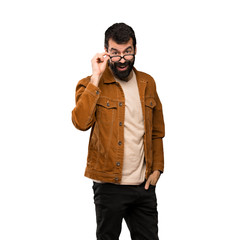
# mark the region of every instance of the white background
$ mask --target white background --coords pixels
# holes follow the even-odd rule
[[[78,80],[91,74],[91,59],[95,53],[103,51],[104,31],[115,22],[124,22],[132,26],[136,33],[138,50],[135,67],[150,74],[155,78],[159,95],[163,105],[166,128],[166,136],[164,140],[165,154],[165,172],[161,177],[157,187],[159,219],[159,235],[161,240],[203,240],[223,239],[240,240],[240,210],[240,155],[239,151],[240,119],[239,109],[240,51],[240,16],[239,0],[217,0],[119,1],[28,1],[1,1],[0,8],[1,40],[0,47],[0,106],[1,113],[0,134],[1,141],[0,160],[0,240],[7,240],[54,240],[95,239],[95,212],[93,200],[92,181],[84,177],[89,133],[76,130],[71,123],[71,112],[75,105],[75,88]],[[130,239],[129,232],[124,221],[120,240]]]

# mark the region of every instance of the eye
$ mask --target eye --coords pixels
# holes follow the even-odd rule
[[[116,52],[112,52],[112,55],[117,55],[119,53]]]

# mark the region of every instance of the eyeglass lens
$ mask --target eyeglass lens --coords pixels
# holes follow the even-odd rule
[[[123,55],[123,57],[119,56],[112,56],[111,59],[113,62],[117,62],[121,60],[123,58],[126,60],[130,60],[134,57],[133,56],[132,54],[127,54],[129,55]]]

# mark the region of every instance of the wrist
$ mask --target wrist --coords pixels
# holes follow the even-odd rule
[[[100,76],[96,75],[92,75],[90,81],[90,82],[96,86],[98,86],[99,80],[100,80]]]
[[[155,170],[154,169],[153,174],[157,175],[161,175],[161,172],[159,170]]]

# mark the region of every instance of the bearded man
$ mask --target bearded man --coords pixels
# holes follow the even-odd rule
[[[165,134],[162,106],[157,93],[154,79],[149,75],[134,68],[134,62],[137,50],[135,33],[131,27],[123,23],[115,23],[105,31],[105,52],[96,54],[92,60],[92,75],[79,81],[76,88],[76,105],[72,112],[72,122],[77,129],[84,131],[91,127],[85,176],[93,180],[93,187],[97,226],[96,235],[98,240],[118,240],[121,232],[122,220],[125,220],[133,240],[158,240],[158,220],[157,201],[155,188],[160,176],[164,169],[163,138]]]

